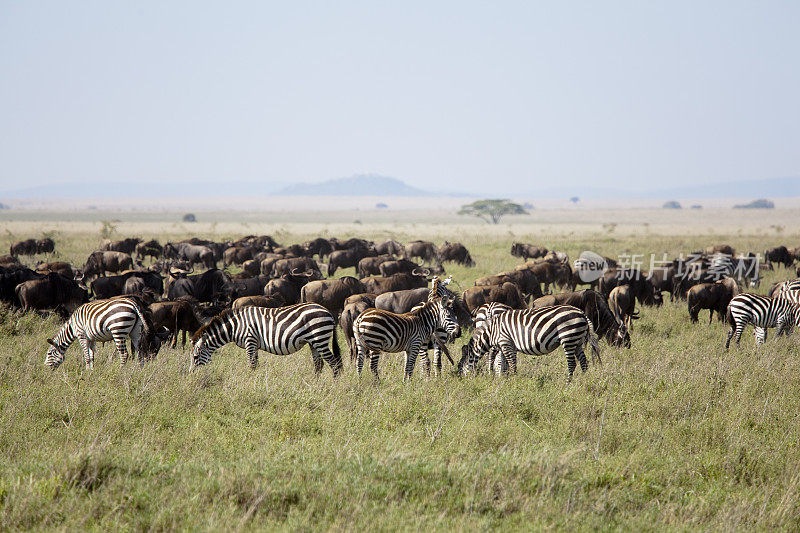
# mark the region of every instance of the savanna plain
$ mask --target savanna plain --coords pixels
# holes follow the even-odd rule
[[[286,358],[262,353],[258,370],[250,371],[244,352],[231,344],[216,354],[211,365],[189,374],[188,350],[163,348],[154,362],[105,362],[113,346],[101,348],[94,371],[84,370],[77,345],[72,346],[63,365],[53,372],[43,365],[46,341],[60,325],[56,317],[0,311],[0,529],[137,530],[432,530],[799,530],[800,524],[800,354],[797,333],[756,348],[749,328],[739,349],[722,350],[726,326],[702,313],[700,325],[690,323],[685,303],[666,299],[662,308],[642,307],[632,332],[632,349],[614,349],[601,341],[603,362],[568,383],[563,349],[539,358],[521,356],[518,374],[508,377],[443,375],[402,384],[401,354],[383,356],[378,386],[367,373],[360,380],[350,362],[337,380],[327,367],[315,377],[308,348]],[[463,241],[478,265],[474,268],[446,265],[460,290],[472,285],[474,278],[511,268],[520,261],[509,254],[512,241],[528,242],[567,252],[573,260],[585,249],[607,255],[644,254],[646,271],[651,253],[670,258],[714,244],[730,244],[742,253],[780,244],[800,246],[800,219],[796,210],[671,212],[629,209],[539,211],[492,226],[446,213],[429,216],[422,212],[265,214],[198,213],[198,223],[180,223],[181,213],[25,212],[0,214],[0,250],[20,238],[53,236],[60,258],[80,265],[105,236],[169,240],[195,236],[220,239],[268,233],[284,244],[322,236]],[[794,271],[778,267],[751,291],[765,293],[772,282],[795,277]],[[470,335],[467,331],[449,350],[456,356]]]

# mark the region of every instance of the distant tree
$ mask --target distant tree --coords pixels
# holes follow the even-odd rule
[[[699,204],[695,204],[690,206],[691,209],[702,209],[703,206]]]
[[[752,201],[746,204],[739,204],[734,206],[734,208],[741,209],[750,209],[755,208],[770,209],[774,209],[774,202],[766,199],[760,199]]]
[[[518,215],[529,214],[527,210],[520,205],[505,199],[487,199],[476,201],[470,204],[464,205],[458,213],[460,215],[465,215],[474,216],[486,221],[488,223],[492,223],[497,224],[502,217],[508,215]]]
[[[194,214],[192,213],[186,213],[182,218],[182,222],[192,223],[196,222],[196,218]]]
[[[378,209],[384,209],[388,208],[388,205],[386,203],[380,202],[375,205],[375,207]]]
[[[680,203],[676,201],[672,200],[674,201],[668,201],[664,203],[662,207],[665,209],[681,209],[682,207]]]
[[[576,196],[574,196],[570,198],[570,200],[573,204],[577,204],[580,200],[580,198]]]

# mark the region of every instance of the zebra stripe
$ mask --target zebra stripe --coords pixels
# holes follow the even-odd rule
[[[573,375],[577,358],[583,371],[589,369],[583,346],[589,341],[593,356],[600,362],[599,345],[591,324],[584,312],[577,308],[567,305],[558,305],[529,310],[509,310],[496,316],[483,327],[476,329],[459,364],[459,370],[467,374],[485,354],[490,354],[493,348],[499,349],[510,372],[516,372],[517,352],[533,355],[543,355],[551,352],[559,346],[563,346],[566,352],[569,378]],[[499,365],[495,363],[495,371],[498,372]]]
[[[129,297],[117,297],[110,299],[98,300],[84,304],[77,308],[53,339],[47,339],[51,345],[46,355],[45,364],[54,369],[63,362],[67,348],[77,339],[81,346],[87,368],[93,368],[95,342],[113,341],[120,356],[121,363],[125,364],[128,358],[126,339],[131,338],[132,355],[138,354],[142,361],[145,349],[143,342],[151,332],[149,324],[145,317],[137,299]]]
[[[779,296],[785,292],[796,291],[800,291],[800,278],[796,279],[782,282],[777,285],[773,291],[772,296],[775,297]]]
[[[370,366],[377,380],[380,352],[405,352],[404,381],[411,379],[416,359],[422,348],[426,347],[437,329],[441,328],[445,331],[448,339],[452,338],[459,329],[458,324],[451,307],[452,300],[437,298],[430,300],[418,309],[404,314],[397,314],[382,310],[370,309],[359,315],[353,326],[358,356],[357,369],[360,376],[363,367],[365,354],[370,355]]]
[[[795,302],[783,296],[795,297],[796,293],[791,292],[775,299],[753,294],[743,294],[735,296],[728,305],[727,316],[731,326],[727,334],[725,345],[725,349],[729,348],[730,342],[733,337],[738,347],[744,329],[749,323],[754,325],[757,345],[763,344],[767,337],[767,328],[777,327],[777,337],[785,332],[790,333],[793,326],[800,325],[800,306]]]
[[[321,305],[312,303],[303,303],[279,308],[247,307],[224,311],[215,317],[195,334],[192,340],[191,359],[191,367],[208,364],[216,350],[231,342],[246,350],[251,368],[256,368],[258,361],[258,351],[263,350],[276,355],[288,355],[296,352],[308,343],[311,350],[315,372],[320,373],[323,366],[323,360],[330,365],[335,376],[341,371],[342,363],[335,328],[336,324],[333,315]],[[330,342],[333,349],[329,349]]]

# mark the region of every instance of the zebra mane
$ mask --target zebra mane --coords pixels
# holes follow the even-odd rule
[[[196,343],[208,330],[219,325],[221,325],[231,316],[237,314],[235,309],[225,309],[202,326],[196,331],[191,340],[192,344]]]

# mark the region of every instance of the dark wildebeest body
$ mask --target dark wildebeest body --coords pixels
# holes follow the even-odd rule
[[[534,299],[542,296],[541,286],[539,281],[535,274],[529,269],[522,269],[503,272],[493,276],[485,276],[475,280],[475,286],[501,285],[506,282],[511,282],[517,285],[524,296],[528,299]]]
[[[234,294],[232,284],[229,276],[224,272],[215,268],[213,268],[203,273],[182,277],[175,279],[167,289],[167,297],[171,300],[175,300],[179,298],[188,296],[193,298],[200,302],[229,302]]]
[[[390,260],[383,262],[379,265],[379,274],[384,277],[388,277],[395,274],[404,273],[408,274],[423,273],[428,276],[429,271],[423,268],[418,264],[412,261],[405,259],[399,259],[397,260]]]
[[[254,254],[252,247],[233,246],[226,249],[223,254],[223,266],[226,267],[233,264],[240,265],[246,261],[252,259]]]
[[[321,261],[333,251],[330,241],[320,237],[304,243],[303,246],[306,256],[311,257],[317,255]]]
[[[366,292],[364,285],[356,277],[346,276],[339,279],[319,280],[308,282],[301,290],[301,303],[317,303],[328,309],[335,318],[341,313],[344,307],[344,302],[349,296],[357,294],[362,294]]]
[[[794,260],[792,253],[784,246],[778,246],[778,247],[767,249],[764,254],[764,261],[771,266],[774,263],[782,264],[785,268],[789,268],[792,264]]]
[[[132,269],[133,263],[131,256],[123,252],[113,251],[95,251],[88,257],[83,269],[84,276],[101,276],[107,273],[118,273],[127,270]]]
[[[51,272],[55,272],[69,279],[75,279],[75,273],[70,263],[61,261],[56,262],[49,262],[36,265],[36,271],[43,273]]]
[[[130,255],[136,250],[137,245],[143,241],[139,238],[127,238],[122,240],[114,241],[107,240],[103,242],[100,248],[101,251],[115,251],[124,253]]]
[[[272,296],[257,295],[255,296],[244,296],[236,299],[230,307],[233,309],[250,306],[272,308],[283,307],[285,303],[282,297],[278,294]]]
[[[438,260],[440,263],[449,262],[453,262],[460,265],[470,267],[474,267],[475,263],[466,247],[461,242],[452,243],[446,242],[438,249]]]
[[[135,249],[137,257],[140,260],[148,256],[155,260],[161,256],[163,248],[157,240],[151,240],[137,244]]]
[[[168,243],[163,246],[163,256],[168,259],[180,259],[188,262],[192,266],[199,264],[208,269],[215,268],[217,259],[214,249],[207,245],[194,244],[185,242],[178,242],[174,243]]]
[[[9,271],[4,272],[0,278],[0,301],[8,303],[19,308],[21,304],[17,296],[16,287],[23,283],[32,280],[36,280],[44,278],[46,274],[34,272],[33,270],[24,267]]]
[[[351,361],[356,359],[357,354],[353,329],[353,325],[357,317],[366,310],[375,307],[362,300],[358,300],[345,305],[339,319],[339,324],[342,329],[349,349]]]
[[[376,245],[375,246],[376,253],[380,254],[384,254],[388,255],[397,256],[404,254],[404,246],[400,242],[393,240],[388,240],[383,242]]]
[[[387,292],[417,288],[427,287],[428,281],[425,276],[401,273],[386,277],[382,277],[374,276],[365,278],[361,280],[365,288],[365,292],[380,294]]]
[[[367,304],[371,307],[375,307],[375,302],[377,295],[370,293],[361,293],[352,295],[345,299],[344,304],[346,306],[349,304],[357,302],[363,302]]]
[[[511,249],[511,255],[526,260],[530,258],[538,258],[543,257],[548,253],[548,249],[530,244],[520,243],[513,243]]]
[[[380,255],[372,257],[365,257],[360,260],[356,268],[357,273],[360,278],[376,275],[382,275],[380,269],[380,265],[385,262],[390,261],[393,259],[391,255]]]
[[[519,265],[514,270],[528,270],[533,273],[538,281],[544,285],[544,292],[548,292],[551,284],[556,285],[562,288],[570,284],[572,277],[572,270],[568,264],[544,262],[539,263]]]
[[[270,277],[274,279],[279,278],[285,275],[290,274],[294,271],[302,272],[313,271],[321,275],[318,264],[313,259],[306,257],[295,257],[289,258],[278,259],[272,266]]]
[[[468,311],[472,314],[480,307],[485,304],[496,302],[505,304],[514,309],[522,309],[526,308],[525,298],[517,285],[508,280],[500,285],[488,285],[471,287],[465,290],[462,295],[463,302],[466,304]]]
[[[357,247],[343,250],[337,250],[330,253],[328,260],[328,275],[331,276],[339,269],[344,268],[357,267],[360,261],[366,257],[373,257],[377,255],[374,249],[361,247]]]
[[[616,319],[624,324],[630,331],[632,326],[632,320],[638,319],[638,314],[635,310],[636,299],[633,287],[629,285],[619,285],[611,290],[608,303],[610,308]]]
[[[54,252],[55,246],[55,242],[50,238],[44,238],[36,241],[37,251],[40,254],[49,254]]]
[[[699,312],[704,309],[709,309],[709,325],[712,321],[715,310],[718,314],[718,318],[721,322],[726,314],[728,306],[732,298],[741,292],[737,283],[733,278],[727,277],[714,283],[703,283],[691,287],[687,294],[687,304],[691,322],[696,324],[699,320]]]
[[[10,247],[10,255],[15,256],[32,256],[37,254],[38,250],[37,243],[35,239],[26,239],[26,240],[13,243]]]
[[[311,275],[310,271],[301,273],[296,272],[295,273],[285,274],[279,278],[270,280],[264,288],[264,295],[267,296],[279,295],[283,298],[287,305],[293,305],[300,302],[301,289],[305,284],[309,282]]]
[[[260,276],[251,277],[243,279],[232,279],[231,282],[233,290],[232,294],[236,297],[251,296],[260,296],[264,294],[265,287],[270,280],[269,276],[258,275]]]
[[[88,292],[79,286],[74,280],[66,278],[56,273],[52,272],[40,279],[33,279],[22,283],[17,286],[15,291],[23,312],[30,310],[63,310],[67,316],[82,304],[88,302]]]
[[[431,264],[437,260],[438,252],[433,242],[417,240],[406,243],[404,250],[404,256],[406,259],[415,258],[419,258],[425,263]]]
[[[158,328],[165,328],[170,332],[172,340],[171,347],[174,348],[177,346],[178,334],[182,332],[182,347],[185,348],[187,333],[191,336],[203,325],[203,321],[200,316],[195,303],[189,300],[185,300],[157,302],[149,305],[153,323]]]
[[[618,286],[629,286],[634,297],[643,305],[654,305],[659,306],[664,302],[660,291],[655,291],[653,286],[649,280],[637,269],[617,269],[606,271],[600,279],[598,291],[605,297],[609,299],[610,305],[610,294],[613,289]]]

